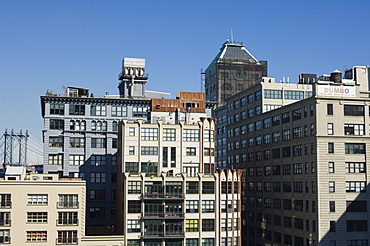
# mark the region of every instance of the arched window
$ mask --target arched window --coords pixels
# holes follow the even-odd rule
[[[112,129],[113,131],[117,131],[118,129],[118,123],[115,121],[113,121],[112,125]]]

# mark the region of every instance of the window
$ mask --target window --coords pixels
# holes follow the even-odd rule
[[[303,110],[299,109],[295,109],[297,110],[293,110],[292,115],[292,119],[293,121],[300,120],[302,117],[302,113],[301,111]]]
[[[163,129],[163,140],[166,141],[176,141],[176,129],[165,129],[167,128]]]
[[[214,194],[214,182],[212,181],[203,181],[202,184],[202,193],[205,194]]]
[[[184,129],[183,138],[184,141],[199,141],[199,130],[197,129]]]
[[[49,147],[63,147],[63,137],[59,136],[57,137],[49,137]]]
[[[362,239],[364,240],[347,240],[347,246],[368,246],[368,240],[366,239]]]
[[[90,194],[89,198],[92,200],[106,200],[106,191],[104,190],[90,190]]]
[[[328,153],[334,153],[334,143],[333,142],[329,142],[328,145]]]
[[[57,225],[78,225],[78,213],[76,212],[58,212],[58,216]]]
[[[189,194],[198,194],[199,185],[197,181],[187,181],[186,184],[186,193]]]
[[[347,116],[364,116],[364,106],[362,105],[344,105],[344,115]]]
[[[329,201],[329,212],[335,212],[335,201]]]
[[[105,166],[106,164],[106,156],[104,155],[92,155],[91,158],[90,164],[93,166]]]
[[[132,109],[132,116],[135,117],[145,117],[147,116],[147,112],[148,108],[147,107],[133,106]]]
[[[290,157],[291,155],[291,147],[283,147],[282,150],[282,156],[285,157]]]
[[[333,115],[333,104],[327,104],[327,115]]]
[[[362,124],[344,124],[344,134],[347,135],[355,135],[360,136],[364,135],[364,125]]]
[[[365,154],[365,144],[363,143],[345,143],[345,154]]]
[[[333,135],[334,134],[334,130],[333,123],[328,123],[327,126],[327,134],[329,135]]]
[[[287,113],[283,113],[282,116],[282,123],[286,123],[290,122],[290,112],[285,112]]]
[[[282,133],[282,139],[283,141],[290,140],[290,129],[286,129],[288,130],[283,130]]]
[[[135,146],[129,146],[129,155],[135,155]]]
[[[118,122],[114,121],[112,123],[112,131],[118,131]]]
[[[91,116],[106,116],[106,106],[95,105],[91,105]]]
[[[215,245],[215,241],[214,243],[215,239],[213,238],[202,238],[202,246],[213,246]]]
[[[347,232],[366,231],[367,231],[367,220],[347,220]]]
[[[255,109],[255,115],[258,115],[262,113],[262,106],[256,106]]]
[[[106,139],[104,138],[92,138],[91,141],[91,147],[94,148],[106,148]]]
[[[293,156],[302,156],[302,145],[296,145],[294,146],[293,147]]]
[[[135,136],[135,128],[134,127],[130,127],[129,130],[129,136]]]
[[[64,115],[64,104],[50,104],[50,114],[53,115]]]
[[[63,130],[64,128],[64,120],[50,119],[50,130]]]
[[[361,162],[347,162],[345,163],[346,167],[346,172],[349,173],[365,173],[366,171],[366,166],[365,164],[367,163]]]
[[[198,208],[198,200],[187,200],[186,203],[186,212],[189,213],[198,213],[199,209]]]
[[[367,201],[346,201],[346,212],[367,212]]]
[[[215,223],[214,219],[202,219],[202,231],[214,231],[215,229]]]
[[[69,115],[85,115],[85,105],[74,105],[70,104],[69,107]]]
[[[272,149],[272,158],[275,159],[280,158],[280,148],[274,148],[276,149]]]
[[[304,92],[302,91],[293,91],[285,90],[284,93],[284,99],[287,99],[300,100],[304,99]]]
[[[186,246],[198,246],[198,239],[196,238],[194,239],[186,239]]]
[[[128,194],[141,194],[141,181],[128,181]]]
[[[27,204],[30,205],[47,205],[48,203],[48,195],[46,194],[29,194],[28,197]]]
[[[141,131],[141,140],[158,140],[158,129],[156,128],[142,128]]]
[[[106,121],[100,122],[102,121],[92,121],[91,126],[91,130],[94,131],[107,131],[107,123]]]
[[[114,117],[126,117],[127,115],[127,107],[125,106],[112,106],[111,111],[111,116]]]
[[[261,100],[262,94],[261,90],[257,91],[255,93],[255,101]]]
[[[141,155],[158,155],[158,147],[141,147]]]
[[[73,131],[85,131],[86,129],[86,122],[82,120],[83,121],[78,120],[74,121],[76,120],[71,120],[70,123],[70,130]]]
[[[27,223],[47,223],[48,217],[47,212],[27,212]]]
[[[334,162],[329,162],[328,165],[328,172],[330,173],[334,173],[335,171]]]
[[[133,200],[129,200],[128,203],[128,213],[141,213],[141,201]]]
[[[78,195],[69,195],[65,194],[67,195],[59,195],[59,199],[58,206],[56,207],[61,208],[78,208]]]
[[[280,140],[280,132],[275,132],[273,133],[272,134],[272,142],[275,143],[279,142]]]
[[[335,182],[333,181],[329,181],[329,193],[334,193],[335,191]]]
[[[363,181],[347,181],[346,184],[346,191],[347,193],[358,192],[365,192],[366,190],[365,182]]]
[[[202,213],[214,213],[214,200],[203,200],[202,203]]]
[[[265,144],[269,144],[271,141],[271,135],[270,134],[267,134],[263,135],[263,143]]]
[[[106,173],[104,172],[94,172],[90,173],[90,182],[93,183],[105,183],[106,181]]]
[[[284,164],[283,167],[283,175],[287,175],[291,174],[291,164]]]
[[[127,220],[127,232],[130,233],[139,232],[141,231],[140,224],[140,220]]]
[[[264,98],[280,99],[282,99],[282,91],[280,90],[269,90],[265,89],[264,92]]]
[[[303,172],[303,164],[301,163],[296,163],[298,164],[293,164],[293,168],[294,174],[302,174]]]
[[[77,234],[77,230],[72,230],[68,231],[58,231],[58,233],[57,244],[76,244],[78,243]]]
[[[300,138],[302,137],[302,132],[303,134],[302,127],[295,127],[297,128],[293,128],[293,139]]]
[[[186,219],[186,232],[197,232],[198,230],[199,225],[198,221],[200,220],[196,219]]]
[[[27,234],[26,237],[27,242],[38,242],[47,241],[47,231],[27,231],[26,234]]]
[[[82,155],[69,155],[69,165],[78,166],[80,166],[84,164],[84,156]]]
[[[272,117],[272,126],[275,126],[280,124],[280,115],[276,115]]]
[[[138,174],[139,167],[138,166],[138,162],[125,162],[125,172],[130,172],[132,174]]]
[[[85,140],[86,139],[82,138],[71,137],[70,140],[70,147],[77,148],[84,148],[85,144]]]

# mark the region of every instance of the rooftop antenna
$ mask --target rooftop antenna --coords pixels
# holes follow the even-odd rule
[[[231,40],[232,44],[234,41],[233,34],[233,30],[231,28]]]

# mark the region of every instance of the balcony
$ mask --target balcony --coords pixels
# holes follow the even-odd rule
[[[146,212],[142,215],[143,219],[156,219],[160,218],[171,219],[175,219],[184,218],[184,213],[180,212]]]
[[[77,202],[57,202],[57,208],[77,208],[79,207],[79,203]]]
[[[183,193],[172,193],[154,192],[145,192],[143,196],[144,199],[158,199],[156,198],[164,199],[181,199],[183,200],[185,196],[184,195]]]
[[[184,234],[186,234],[182,231],[168,231],[164,232],[152,231],[147,231],[142,234],[142,236],[143,238],[148,239],[168,238],[184,238]]]
[[[59,226],[78,226],[78,219],[57,219],[56,221],[56,225]]]

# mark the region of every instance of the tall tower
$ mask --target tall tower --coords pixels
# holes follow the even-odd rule
[[[215,101],[218,103],[218,107],[224,105],[227,98],[245,89],[254,83],[258,79],[264,76],[267,76],[267,61],[258,61],[245,47],[242,42],[226,41],[222,46],[219,53],[207,68],[205,74],[206,101]]]
[[[145,59],[139,58],[124,58],[122,62],[122,71],[118,77],[120,81],[118,88],[119,88],[120,96],[123,98],[145,98],[145,88],[148,78],[147,74],[145,74]]]

